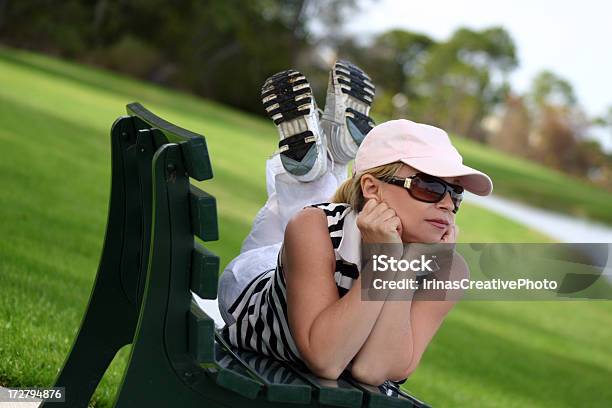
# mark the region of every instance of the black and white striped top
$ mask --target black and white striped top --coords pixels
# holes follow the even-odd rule
[[[282,270],[281,251],[279,251],[276,268],[263,272],[250,282],[230,307],[228,311],[235,319],[235,323],[224,327],[222,333],[231,344],[240,348],[254,351],[280,360],[293,362],[305,368],[305,364],[300,355],[289,329],[286,295],[286,285]],[[355,222],[356,215],[348,203],[322,203],[309,206],[322,209],[326,214],[329,233],[336,259],[334,277],[340,298],[345,295],[359,275],[360,264],[361,236]]]

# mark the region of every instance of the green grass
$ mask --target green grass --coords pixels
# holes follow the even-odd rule
[[[93,283],[103,241],[110,187],[110,124],[124,112],[126,103],[137,100],[171,122],[206,135],[216,178],[200,185],[218,199],[221,240],[209,245],[226,263],[236,254],[254,216],[266,199],[264,159],[274,150],[277,137],[272,123],[193,96],[171,91],[109,73],[29,53],[0,48],[0,384],[7,386],[50,386],[73,341]],[[437,406],[607,406],[612,394],[606,380],[612,377],[612,356],[609,345],[612,302],[459,302],[437,334],[417,371],[406,384],[411,391]],[[466,203],[458,217],[462,242],[544,242],[549,238],[492,213]],[[514,188],[532,188],[528,180],[544,182],[565,177],[534,165],[523,163],[462,140],[455,140],[469,164],[485,169],[498,167],[501,180],[530,176]],[[116,358],[95,395],[96,406],[109,406],[129,352],[125,347]],[[595,202],[606,195],[576,181],[571,181]],[[497,174],[492,174],[498,192],[504,191]],[[557,200],[566,200],[565,190],[558,190]]]

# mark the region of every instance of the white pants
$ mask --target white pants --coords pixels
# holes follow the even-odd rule
[[[290,219],[305,206],[329,201],[340,184],[347,179],[347,165],[340,165],[328,159],[328,171],[316,180],[306,183],[297,181],[286,172],[278,154],[266,161],[266,185],[268,196],[267,202],[257,213],[250,232],[243,242],[239,255],[228,264],[220,278],[218,292],[219,310],[224,320],[228,325],[234,322],[233,318],[227,311],[246,286],[257,276],[270,269],[275,269],[278,255],[284,236],[285,227]]]

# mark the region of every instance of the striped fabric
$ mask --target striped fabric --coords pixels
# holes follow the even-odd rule
[[[236,319],[235,323],[224,327],[223,334],[231,344],[240,348],[254,351],[280,360],[292,362],[306,368],[290,332],[287,313],[286,288],[279,251],[276,268],[264,272],[251,281],[227,311]],[[309,206],[322,209],[327,217],[328,228],[336,259],[336,269],[334,273],[334,277],[340,298],[345,295],[359,275],[358,265],[343,260],[339,253],[338,248],[343,237],[345,216],[352,211],[350,205],[343,203],[322,203]]]

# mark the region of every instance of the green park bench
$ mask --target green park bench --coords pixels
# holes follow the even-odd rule
[[[355,382],[346,372],[336,381],[322,379],[289,364],[233,347],[225,342],[214,322],[197,304],[191,291],[204,299],[216,299],[220,259],[199,242],[218,240],[216,199],[189,182],[191,178],[200,181],[211,179],[213,174],[204,137],[176,126],[158,117],[136,102],[127,106],[127,115],[116,120],[111,129],[112,178],[109,211],[104,245],[97,275],[88,306],[75,341],[54,386],[66,387],[64,407],[86,407],[103,375],[116,354],[125,345],[132,344],[130,356],[115,398],[114,407],[293,407],[297,406],[376,407],[428,407],[411,396],[386,396],[375,387]],[[45,406],[59,403],[45,402]]]

